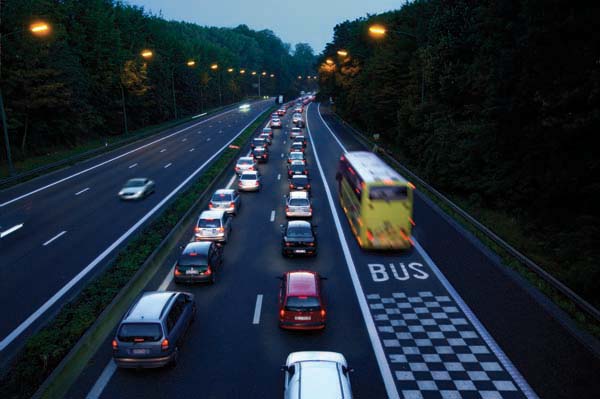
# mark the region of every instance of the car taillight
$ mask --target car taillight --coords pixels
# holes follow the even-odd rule
[[[312,185],[308,184],[306,186],[309,190],[311,186]]]
[[[284,318],[285,316],[285,310],[281,309],[280,312],[280,318]]]
[[[259,184],[258,180],[257,182],[256,180],[254,183],[255,186],[258,186]]]
[[[240,169],[240,167],[236,166],[235,169],[237,171],[241,170]]]
[[[219,232],[223,232],[226,230],[222,227],[219,227],[218,230]]]
[[[164,352],[165,351],[169,349],[169,342],[166,338],[162,340],[161,344],[161,348]]]
[[[214,208],[214,205],[211,203],[209,203],[209,207],[210,209]]]
[[[315,243],[313,242],[310,242],[306,245],[313,247],[311,246],[315,246]]]
[[[112,348],[113,350],[117,350],[118,348],[118,343],[117,341],[113,339],[112,342]]]
[[[286,212],[289,212],[289,207],[286,206]]]
[[[287,242],[286,241],[285,246],[290,246],[293,244],[291,242]]]
[[[230,207],[235,207],[235,203],[234,202],[230,202],[230,206],[229,204]]]
[[[373,241],[374,237],[371,231],[371,230],[368,229],[367,232],[367,238],[369,241]]]
[[[326,314],[326,312],[323,308],[320,312],[321,318],[325,318]]]
[[[255,169],[253,168],[255,167],[251,166],[247,169],[252,171]]]
[[[195,227],[194,230],[196,233],[200,232],[200,228],[199,227]]]
[[[290,183],[289,188],[293,188],[294,187],[292,183],[291,185]]]
[[[174,270],[174,275],[176,276],[180,276],[182,274],[180,270],[177,267],[177,265]]]
[[[204,275],[210,275],[212,274],[212,270],[211,270],[210,266],[208,266],[206,272],[205,270]]]

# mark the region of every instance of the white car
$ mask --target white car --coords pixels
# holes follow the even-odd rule
[[[252,156],[247,156],[249,157],[240,157],[237,162],[235,166],[235,172],[239,175],[243,173],[245,171],[249,171],[256,170],[257,168],[257,164],[255,160]]]
[[[316,351],[304,351],[302,352],[294,352],[289,355],[283,368],[285,374],[284,387],[284,399],[312,399],[316,398],[323,399],[352,399],[352,395],[349,374],[353,370],[348,368],[346,360],[342,354],[334,352]]]
[[[121,199],[126,200],[132,200],[144,198],[155,191],[155,184],[152,180],[145,178],[135,178],[127,181],[121,190],[119,191],[118,195]]]
[[[312,217],[312,208],[308,193],[304,191],[292,191],[287,198],[285,212],[287,217],[291,218],[294,217],[305,217],[309,218]]]
[[[282,123],[280,119],[278,118],[274,118],[271,120],[270,127],[273,128],[280,128],[282,127]]]
[[[261,177],[258,171],[244,171],[240,176],[238,183],[238,189],[241,191],[260,191],[261,187]]]

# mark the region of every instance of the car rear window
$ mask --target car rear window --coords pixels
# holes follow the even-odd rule
[[[184,255],[179,258],[178,263],[177,262],[179,268],[189,266],[200,267],[205,266],[207,265],[207,261],[206,256],[198,254],[198,255],[193,256],[189,255]]]
[[[162,330],[160,324],[156,323],[123,323],[120,328],[117,335],[119,340],[123,342],[132,342],[135,340],[153,341],[158,341],[162,336]]]
[[[294,311],[311,311],[320,310],[321,306],[318,298],[313,296],[291,296],[287,298],[285,306],[285,310]]]
[[[256,175],[254,174],[242,174],[240,178],[240,180],[256,180]]]
[[[220,224],[221,224],[219,219],[200,219],[198,222],[198,227],[203,228],[217,228],[221,227]]]
[[[245,160],[240,160],[238,161],[238,165],[249,165],[253,164],[253,161],[252,160],[244,159]]]
[[[145,181],[143,180],[129,180],[125,185],[124,187],[128,188],[135,187],[141,187],[145,185]]]
[[[231,201],[232,199],[232,195],[230,194],[222,193],[218,194],[216,193],[212,196],[211,200],[216,202],[221,201]]]
[[[374,200],[383,200],[387,201],[404,200],[406,199],[408,194],[406,186],[371,186],[369,189],[369,199]]]
[[[295,184],[306,184],[308,181],[307,177],[305,176],[294,176],[292,179]]]
[[[290,156],[291,159],[297,159],[302,160],[304,158],[302,154],[303,153],[291,153]]]
[[[294,171],[304,171],[304,165],[302,164],[298,165],[298,164],[294,165],[291,165],[291,169]]]
[[[302,227],[289,227],[287,231],[287,236],[290,238],[312,238],[312,233],[310,229]]]
[[[308,199],[298,198],[292,198],[291,200],[290,198],[289,205],[292,206],[309,206],[310,204]]]

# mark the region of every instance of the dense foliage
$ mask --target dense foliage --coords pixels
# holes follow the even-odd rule
[[[10,139],[14,158],[20,159],[41,153],[53,147],[74,146],[99,135],[124,133],[124,112],[129,131],[161,122],[179,116],[199,113],[208,108],[232,102],[248,95],[257,95],[258,76],[264,71],[268,74],[261,77],[261,94],[280,94],[295,95],[304,88],[296,76],[312,73],[314,55],[310,46],[300,43],[293,49],[268,30],[254,31],[243,25],[233,29],[200,26],[189,23],[169,21],[115,0],[0,0],[2,44],[1,51],[1,86],[7,113]],[[51,34],[45,37],[36,37],[28,31],[29,24],[37,20],[47,21],[51,26]],[[140,56],[143,49],[151,49],[154,55],[148,60]],[[187,66],[187,60],[195,60],[194,67]],[[215,62],[219,67],[216,71],[209,68]],[[2,159],[4,163],[5,152],[2,146]],[[176,107],[173,100],[174,88]]]
[[[400,10],[341,23],[335,27],[334,40],[326,48],[319,61],[319,80],[322,98],[332,97],[339,114],[370,133],[380,133],[383,141],[398,152],[401,159],[435,186],[482,208],[500,210],[521,221],[529,236],[538,241],[547,267],[587,299],[600,306],[599,230],[600,218],[596,207],[600,204],[599,158],[594,153],[593,137],[600,132],[600,38],[593,29],[600,17],[600,8],[562,0],[492,0],[470,1],[419,0],[404,5]],[[388,28],[385,37],[373,38],[368,29],[375,22]],[[339,49],[348,50],[345,58],[336,54]]]

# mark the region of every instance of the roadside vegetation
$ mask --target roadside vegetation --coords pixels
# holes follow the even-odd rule
[[[593,139],[600,126],[600,64],[593,27],[599,15],[597,10],[570,2],[524,0],[515,2],[422,0],[408,3],[399,10],[341,23],[335,27],[333,40],[318,60],[321,101],[333,99],[335,110],[340,116],[371,136],[378,133],[380,145],[390,150],[397,159],[449,197],[596,307],[600,308],[600,218],[597,206],[600,201],[599,162],[593,155]],[[386,33],[377,35],[368,30],[375,24],[385,27]]]

